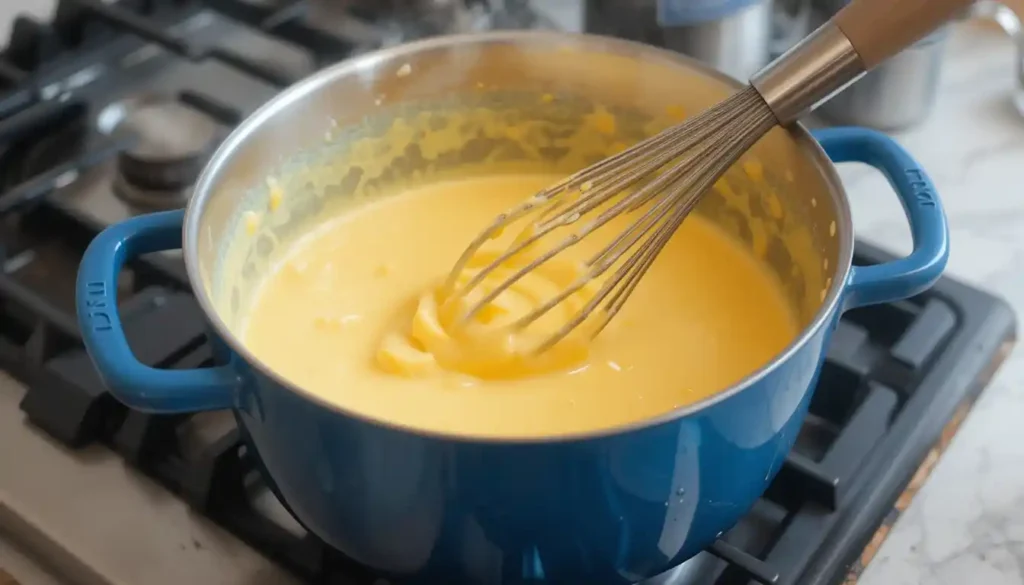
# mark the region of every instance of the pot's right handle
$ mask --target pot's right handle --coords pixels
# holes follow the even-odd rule
[[[814,135],[833,162],[863,162],[875,168],[884,174],[900,199],[910,224],[914,249],[908,257],[877,265],[852,268],[845,289],[846,309],[901,300],[923,292],[938,280],[947,263],[949,251],[948,227],[941,203],[932,182],[920,166],[900,145],[883,133],[863,128],[845,127],[814,131]]]
[[[117,278],[126,261],[142,254],[181,248],[184,210],[175,210],[139,216],[106,228],[88,246],[79,269],[76,287],[76,304],[79,323],[85,346],[102,379],[115,397],[131,408],[147,412],[172,413],[231,408],[239,381],[238,376],[230,366],[185,370],[156,369],[139,362],[129,347],[117,309]],[[153,331],[152,335],[160,335],[161,331]]]

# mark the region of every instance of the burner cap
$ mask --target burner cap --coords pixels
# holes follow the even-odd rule
[[[119,154],[118,167],[122,185],[153,193],[167,191],[169,195],[176,195],[192,186],[202,169],[207,157],[217,142],[220,131],[218,124],[208,116],[183,104],[172,98],[155,96],[115,104],[116,112],[107,116],[121,118],[114,124],[109,124],[115,131],[132,133],[137,139],[133,145]]]

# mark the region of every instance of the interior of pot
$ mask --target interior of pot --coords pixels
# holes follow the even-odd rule
[[[739,86],[680,57],[631,43],[594,37],[538,33],[510,33],[434,40],[348,61],[284,93],[241,127],[218,152],[197,188],[186,228],[186,258],[201,299],[236,338],[255,290],[286,245],[325,218],[373,198],[400,193],[404,187],[451,177],[508,172],[574,172],[721,100]],[[778,275],[804,328],[811,323],[833,287],[832,278],[841,263],[841,241],[848,239],[845,210],[832,172],[807,136],[776,128],[722,179],[697,210],[742,242]]]

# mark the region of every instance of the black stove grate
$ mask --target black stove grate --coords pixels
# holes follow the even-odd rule
[[[850,312],[836,331],[807,422],[777,479],[749,516],[708,551],[719,560],[715,569],[705,569],[706,583],[718,585],[747,583],[817,585],[834,584],[864,547],[957,409],[973,400],[983,387],[992,364],[1012,338],[1015,320],[1005,304],[984,293],[945,278],[932,293],[906,302]],[[27,376],[30,387],[21,406],[33,423],[72,447],[102,441],[217,522],[290,569],[312,581],[370,584],[374,578],[337,556],[314,538],[296,535],[252,506],[254,470],[229,416],[215,434],[188,448],[181,446],[182,429],[193,420],[188,416],[156,416],[127,410],[105,392],[85,352],[76,347],[53,356]],[[134,296],[122,308],[126,332],[140,360],[155,367],[188,368],[213,363],[200,311],[189,294],[152,285]],[[883,260],[886,254],[862,244],[857,252],[859,265]],[[15,360],[13,342],[3,356]]]
[[[856,310],[845,317],[835,333],[806,424],[777,479],[747,517],[699,558],[699,575],[684,582],[701,584],[828,585],[843,579],[949,422],[978,395],[1015,335],[1015,318],[1005,302],[946,278],[933,291],[909,301]],[[80,254],[96,229],[53,202],[49,194],[129,145],[130,138],[89,135],[75,153],[29,173],[10,171],[10,152],[0,156],[0,367],[26,381],[28,391],[21,405],[30,422],[72,448],[101,442],[187,500],[193,507],[311,583],[369,585],[375,578],[259,503],[266,492],[228,412],[160,417],[129,410],[107,394],[83,349],[70,298]],[[68,80],[91,63],[103,63],[151,42],[183,61],[216,60],[278,88],[294,79],[238,52],[197,44],[167,31],[187,16],[206,9],[307,50],[319,67],[357,51],[358,43],[305,24],[310,1],[248,2],[241,0],[123,0],[110,5],[94,0],[61,0],[52,24],[19,18],[7,49],[0,54],[0,148],[9,151],[76,121],[106,103],[93,85],[74,86]],[[121,310],[130,343],[142,363],[165,368],[193,368],[213,363],[200,311],[189,293],[179,265],[163,257],[136,261],[124,275]],[[178,98],[227,125],[234,125],[249,112],[209,97],[201,87],[183,91]],[[888,258],[882,251],[859,244],[857,264],[872,264]]]

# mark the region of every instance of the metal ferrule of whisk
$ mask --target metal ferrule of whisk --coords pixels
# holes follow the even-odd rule
[[[863,62],[851,41],[834,22],[827,22],[752,77],[750,83],[762,97],[782,126],[794,122],[856,81],[866,73]]]

